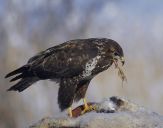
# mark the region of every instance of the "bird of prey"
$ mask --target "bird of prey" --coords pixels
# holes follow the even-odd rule
[[[91,38],[87,39],[77,39],[68,41],[56,46],[47,49],[37,54],[28,60],[28,62],[23,66],[11,72],[4,77],[16,76],[9,81],[20,80],[7,91],[17,91],[21,92],[36,82],[40,80],[45,80],[47,79],[60,81],[59,82],[58,101],[59,107],[62,111],[68,108],[68,113],[72,118],[72,111],[71,106],[74,101],[78,101],[83,98],[84,104],[84,108],[83,112],[87,111],[92,108],[87,104],[85,97],[86,91],[91,80],[98,74],[103,71],[107,69],[115,62],[120,61],[124,64],[124,56],[123,51],[120,45],[115,41],[111,39],[103,38]]]

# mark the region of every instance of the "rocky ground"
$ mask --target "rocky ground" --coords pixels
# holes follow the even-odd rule
[[[83,110],[83,105],[82,105],[78,107],[73,110],[73,118],[67,117],[69,116],[55,117],[47,117],[42,119],[38,122],[29,127],[30,128],[163,128],[163,116],[160,115],[156,113],[146,109],[134,103],[133,103],[126,99],[118,97],[111,97],[107,99],[106,99],[99,103],[89,103],[89,105],[91,105],[96,109],[81,115],[81,111]]]

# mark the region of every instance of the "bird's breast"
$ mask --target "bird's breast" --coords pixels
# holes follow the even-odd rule
[[[88,61],[85,66],[84,70],[82,74],[82,77],[86,78],[84,77],[90,77],[91,76],[93,71],[97,66],[99,59],[100,61],[101,56],[97,56],[93,58]]]
[[[106,70],[112,65],[112,62],[106,62],[108,63],[102,62],[104,63],[100,62],[102,63],[97,64],[95,69],[92,71],[92,75],[97,75],[97,74]]]
[[[100,56],[95,56],[97,57],[93,58],[86,63],[85,68],[82,74],[82,77],[85,78],[89,78],[94,76],[103,71],[107,69],[112,65],[112,60],[111,62],[108,58],[108,60]]]

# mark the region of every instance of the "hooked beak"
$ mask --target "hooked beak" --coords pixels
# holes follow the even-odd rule
[[[125,61],[124,57],[121,57],[120,59],[123,67],[124,63],[125,65]]]

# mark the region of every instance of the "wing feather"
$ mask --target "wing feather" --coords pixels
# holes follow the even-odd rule
[[[86,64],[90,59],[95,57],[98,53],[98,49],[95,44],[88,42],[83,41],[85,40],[73,40],[75,41],[70,41],[56,47],[54,47],[50,48],[45,51],[44,51],[32,58],[27,62],[32,63],[31,69],[37,74],[41,76],[49,78],[50,77],[56,77],[54,78],[61,77],[70,77],[78,75],[84,70]]]

